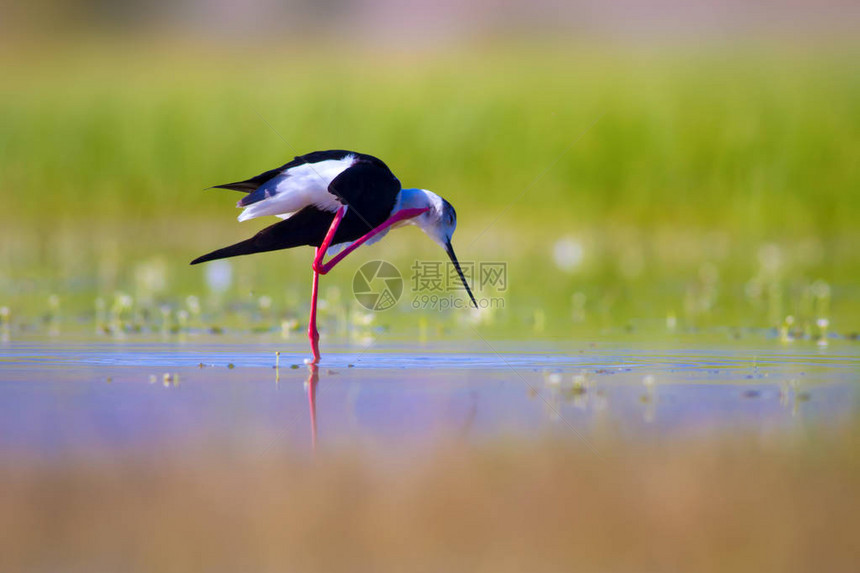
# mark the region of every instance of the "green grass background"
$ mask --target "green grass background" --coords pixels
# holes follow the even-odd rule
[[[0,187],[3,197],[0,261],[0,305],[9,309],[5,327],[35,331],[56,320],[66,332],[95,319],[97,297],[110,313],[119,292],[135,298],[124,320],[155,330],[173,323],[191,294],[205,301],[197,323],[277,330],[284,320],[303,322],[307,307],[310,249],[235,260],[233,285],[225,298],[207,295],[204,268],[186,266],[198,254],[249,236],[268,222],[236,223],[235,193],[205,187],[250,176],[314,149],[348,148],[383,157],[405,185],[432,189],[457,207],[459,227],[454,241],[462,260],[507,261],[509,280],[504,309],[474,319],[468,313],[412,311],[407,303],[372,320],[397,336],[412,337],[418,323],[433,335],[466,334],[472,326],[488,336],[541,338],[630,332],[666,333],[673,316],[679,330],[779,327],[790,314],[797,330],[815,338],[818,318],[829,318],[831,330],[847,335],[860,329],[860,161],[860,61],[857,48],[789,47],[788,43],[635,49],[578,44],[480,46],[440,53],[318,49],[279,46],[195,45],[174,41],[127,43],[93,42],[8,49],[0,57]],[[414,229],[357,254],[324,279],[333,306],[343,306],[343,325],[351,324],[350,280],[360,263],[377,258],[392,260],[408,275],[412,259],[444,256]],[[555,267],[552,246],[565,237],[582,249],[582,262],[568,273]]]

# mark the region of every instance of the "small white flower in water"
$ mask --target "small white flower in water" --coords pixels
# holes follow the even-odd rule
[[[475,308],[470,303],[470,306],[466,312],[457,313],[457,320],[461,323],[467,323],[473,325],[490,324],[494,321],[495,309],[488,307],[490,306]],[[483,300],[479,298],[479,302]]]
[[[369,326],[374,322],[375,318],[375,313],[369,313],[355,312],[353,315],[353,320],[355,324],[362,326]]]
[[[553,250],[553,259],[557,267],[561,270],[570,273],[574,272],[582,264],[584,257],[584,250],[582,244],[572,237],[566,237],[558,240],[554,245]]]
[[[655,383],[655,377],[652,375],[646,375],[643,379],[642,381],[645,386],[650,389],[654,387]]]
[[[820,330],[820,336],[817,342],[818,346],[823,347],[828,345],[827,334],[827,330],[829,326],[829,320],[826,318],[820,318],[815,322]]]
[[[588,372],[584,370],[579,374],[577,374],[572,377],[572,381],[573,387],[579,389],[584,388],[589,385]]]
[[[258,302],[260,309],[266,311],[270,309],[272,305],[272,300],[270,296],[264,295],[259,298]]]
[[[115,303],[115,307],[121,310],[124,309],[130,309],[133,305],[133,299],[130,295],[123,293],[117,293]]]
[[[558,372],[553,372],[548,374],[546,378],[546,383],[552,385],[557,386],[561,385],[562,381],[562,374]]]
[[[151,384],[155,384],[157,381],[157,377],[155,374],[151,374],[149,377],[149,383]]]

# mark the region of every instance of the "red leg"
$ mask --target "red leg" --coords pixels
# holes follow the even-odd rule
[[[321,259],[331,242],[341,221],[345,215],[347,207],[343,206],[338,209],[321,246],[316,249],[314,262],[312,266],[314,272],[313,276],[311,305],[308,328],[308,334],[313,356],[312,364],[317,364],[321,358],[319,350],[319,333],[316,324],[318,292],[319,275],[317,261]]]
[[[317,307],[319,274],[315,269],[313,275],[311,307],[308,328],[308,335],[313,355],[313,359],[312,364],[316,364],[320,361],[319,344],[319,333],[316,324]]]
[[[335,234],[340,224],[346,213],[348,206],[341,206],[338,210],[322,243],[316,253],[314,264],[315,269],[319,272],[316,268],[321,261],[331,244]]]
[[[313,266],[314,270],[320,274],[326,274],[337,264],[350,253],[375,236],[389,227],[401,221],[419,216],[430,209],[428,208],[413,208],[400,210],[380,225],[355,241],[334,257],[327,264],[322,262],[326,250],[327,250],[334,235],[333,229],[340,223],[341,215],[339,220],[337,215],[322,245],[317,251]],[[344,212],[346,208],[341,208]],[[338,214],[342,213],[339,209]]]
[[[342,206],[337,211],[329,229],[321,245],[316,249],[314,261],[312,267],[314,271],[311,308],[308,329],[308,334],[313,354],[312,364],[316,364],[320,361],[319,344],[319,335],[316,325],[316,317],[319,274],[326,274],[339,262],[358,247],[392,225],[401,221],[418,216],[426,212],[430,208],[416,208],[400,210],[383,223],[352,243],[327,263],[323,264],[323,259],[347,210],[347,206]]]

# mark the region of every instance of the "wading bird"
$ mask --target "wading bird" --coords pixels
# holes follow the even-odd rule
[[[314,363],[320,362],[319,335],[316,325],[316,315],[319,274],[326,274],[347,255],[363,244],[379,241],[391,228],[411,224],[419,226],[428,236],[445,249],[476,308],[477,303],[469,288],[453,249],[451,239],[456,227],[456,212],[450,203],[434,193],[421,189],[402,189],[399,181],[382,161],[373,156],[342,150],[315,151],[301,156],[278,168],[268,171],[244,181],[214,186],[247,193],[236,205],[244,210],[237,219],[243,221],[263,216],[274,215],[284,220],[262,230],[250,239],[211,252],[192,261],[191,265],[217,259],[303,246],[316,247],[313,265],[313,279],[308,332]],[[330,251],[334,256],[324,264],[323,257]]]

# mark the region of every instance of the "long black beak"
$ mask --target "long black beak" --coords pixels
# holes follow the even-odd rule
[[[478,308],[478,305],[471,291],[461,268],[450,241],[450,240],[445,243],[445,249],[449,257],[453,263],[465,288],[475,307]]]

